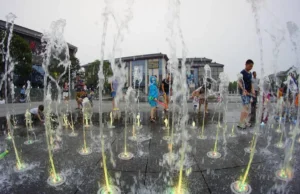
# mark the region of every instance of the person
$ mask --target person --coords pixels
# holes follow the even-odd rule
[[[257,75],[255,71],[251,74],[253,75],[252,79],[252,83],[255,94],[256,95],[252,97],[251,108],[251,116],[250,120],[254,122],[255,122],[256,115],[256,111],[257,99],[259,92],[259,79],[255,77],[257,77]]]
[[[148,90],[148,101],[150,105],[151,109],[150,114],[150,121],[152,122],[156,122],[155,118],[155,114],[157,106],[157,102],[158,94],[159,94],[158,89],[156,83],[156,78],[155,76],[151,76],[150,79],[150,84]]]
[[[19,102],[23,103],[26,102],[26,96],[25,91],[26,93],[25,86],[26,85],[23,85],[20,91],[20,97]]]
[[[92,88],[90,88],[90,93],[88,95],[88,99],[89,99],[92,106],[93,106],[93,101],[94,93],[94,89]]]
[[[79,105],[79,109],[80,109],[83,107],[83,103],[82,105],[84,99],[89,97],[88,96],[87,90],[82,90],[80,93],[80,95],[77,100],[77,101]],[[83,84],[83,88],[86,88],[85,84],[84,86]]]
[[[171,82],[170,74],[168,74],[166,78],[162,81],[161,86],[162,92],[164,99],[164,103],[166,104],[166,108],[163,110],[168,111],[169,97],[170,91],[169,93],[170,89],[170,80]]]
[[[249,127],[252,125],[248,122],[249,110],[249,106],[251,99],[251,94],[252,92],[252,96],[255,97],[255,93],[252,82],[252,76],[251,71],[253,67],[254,63],[253,61],[249,59],[249,60],[246,61],[245,66],[245,70],[244,68],[241,72],[242,78],[239,80],[238,81],[239,92],[241,96],[242,102],[243,107],[241,112],[239,124],[236,126],[241,129],[246,129],[244,128]]]
[[[193,92],[191,98],[193,98],[193,108],[194,112],[198,111],[199,109],[200,99],[199,95],[195,95],[197,94]]]
[[[112,102],[112,106],[113,110],[118,110],[118,109],[115,104],[115,99],[117,92],[118,87],[119,83],[118,85],[118,81],[115,77],[111,83],[111,92]]]
[[[20,91],[20,98],[23,99],[25,98],[25,85],[23,85],[21,90]]]
[[[82,79],[80,77],[78,73],[76,76],[75,90],[76,88],[76,95],[77,107],[78,105],[77,109],[80,109],[80,107],[82,103],[82,96],[84,92],[83,87],[84,87],[84,83]]]
[[[68,82],[66,82],[64,83],[63,92],[63,97],[64,101],[68,101],[69,99],[69,86]]]
[[[199,106],[198,108],[200,114],[201,105],[204,104],[204,108],[205,114],[208,114],[208,102],[205,95],[206,95],[207,89],[208,88],[203,85],[201,86],[194,91],[193,90],[192,97],[193,98],[194,98],[196,104],[197,100],[199,102]]]
[[[43,105],[39,105],[38,107],[30,109],[30,114],[31,112],[32,119],[37,120],[35,119],[39,119],[40,122],[44,122],[43,117],[44,106]]]

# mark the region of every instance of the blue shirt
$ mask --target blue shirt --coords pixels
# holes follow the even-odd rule
[[[252,73],[251,72],[247,72],[245,69],[241,71],[241,73],[243,76],[243,86],[247,92],[251,93],[252,76]],[[240,93],[241,95],[243,91],[241,90],[243,89],[240,89]]]

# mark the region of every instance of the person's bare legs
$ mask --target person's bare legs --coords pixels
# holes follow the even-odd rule
[[[151,119],[154,119],[154,115],[155,109],[153,106],[151,109],[150,115]]]
[[[78,98],[77,101],[78,109],[82,108],[81,107],[81,106],[83,99],[82,98]]]
[[[166,103],[166,109],[168,109],[169,101],[169,97],[170,96],[166,95],[166,100],[165,105]]]
[[[205,105],[205,113],[208,113],[208,102],[206,100]]]
[[[165,93],[163,94],[164,100],[164,102],[166,106],[165,105],[165,110],[168,109],[169,98],[167,94]]]
[[[115,110],[115,100],[113,96],[112,103],[112,109]]]
[[[198,111],[200,114],[201,110],[201,100],[199,100],[199,107]]]
[[[248,105],[243,105],[242,111],[240,117],[240,122],[241,124],[245,124],[246,120],[247,116],[248,118],[249,113],[249,109]]]

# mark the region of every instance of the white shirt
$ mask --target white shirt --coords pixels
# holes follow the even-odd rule
[[[259,79],[252,77],[252,83],[255,91],[259,91]]]
[[[36,115],[38,114],[38,108],[32,108],[31,110],[30,108],[30,113]]]

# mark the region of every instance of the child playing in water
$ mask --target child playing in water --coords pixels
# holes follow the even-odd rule
[[[69,86],[68,82],[65,82],[63,88],[63,98],[65,102],[69,100]]]
[[[35,119],[39,119],[41,121],[39,122],[44,122],[43,118],[42,120],[43,116],[44,107],[43,105],[39,105],[38,107],[30,109],[30,112],[32,116],[32,119],[37,120]]]
[[[194,91],[193,90],[192,97],[193,98],[194,98],[196,104],[197,100],[199,103],[198,102],[199,107],[197,108],[199,111],[200,113],[201,104],[205,104],[204,107],[205,105],[204,109],[206,114],[208,113],[208,103],[206,98],[205,100],[205,93],[206,91],[205,86],[202,86],[200,87]],[[194,106],[195,108],[195,105]]]
[[[155,122],[155,114],[157,105],[157,101],[158,95],[159,94],[158,89],[156,83],[156,78],[155,76],[151,76],[150,79],[150,84],[148,90],[148,101],[151,107],[150,116],[150,120],[151,122]]]
[[[193,92],[191,99],[192,97],[193,99],[193,106],[194,112],[198,111],[199,107],[200,99],[199,95],[198,95]]]

